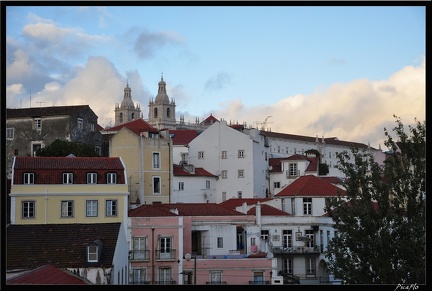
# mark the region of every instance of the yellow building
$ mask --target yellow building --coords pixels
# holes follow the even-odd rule
[[[128,175],[130,196],[129,200],[130,204],[137,204],[170,203],[171,182],[172,172],[172,141],[167,130],[160,131],[150,125],[141,118],[107,129],[103,134],[110,135],[109,142],[109,157],[121,157],[126,166]]]
[[[118,157],[29,157],[15,156],[12,167],[11,196],[11,224],[35,224],[100,223],[125,222],[128,214],[128,187],[126,169],[122,159]]]

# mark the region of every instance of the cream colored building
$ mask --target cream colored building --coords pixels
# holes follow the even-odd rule
[[[109,139],[109,157],[121,157],[125,164],[127,169],[127,173],[130,186],[129,189],[130,193],[129,202],[131,206],[135,205],[159,203],[170,203],[172,168],[172,142],[168,130],[164,131],[159,131],[140,118],[106,130],[103,134],[107,134],[111,135]]]
[[[11,190],[10,194],[11,200],[11,224],[34,224],[103,223],[122,222],[126,221],[128,208],[128,189],[126,169],[121,158],[93,157],[24,157],[16,156],[13,161],[12,172]]]

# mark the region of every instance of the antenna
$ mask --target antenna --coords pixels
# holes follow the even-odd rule
[[[31,106],[31,88],[30,90],[30,108]]]
[[[48,103],[46,102],[37,102],[35,103],[39,103],[40,108],[42,103]]]

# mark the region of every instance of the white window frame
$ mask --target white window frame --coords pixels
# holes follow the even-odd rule
[[[223,237],[217,237],[217,246],[218,250],[219,248],[223,248],[224,242]]]
[[[132,255],[131,259],[134,260],[143,260],[148,259],[147,256],[146,252],[147,250],[147,237],[133,237]]]
[[[105,205],[105,216],[108,217],[117,217],[118,215],[118,200],[116,199],[108,199],[110,200],[106,200]]]
[[[178,189],[179,191],[183,191],[184,189],[184,182],[179,182],[178,186],[179,184]]]
[[[90,131],[93,132],[95,131],[95,124],[94,123],[90,123]]]
[[[222,151],[221,158],[223,159],[227,159],[228,158],[227,153],[227,151]]]
[[[86,217],[97,217],[98,215],[98,200],[86,200]]]
[[[208,180],[206,180],[206,189],[210,189],[211,184],[209,183],[212,183]]]
[[[305,260],[305,271],[306,275],[311,275],[316,274],[316,259],[313,257],[306,257]]]
[[[137,285],[141,285],[146,284],[146,277],[147,275],[146,268],[132,268],[132,276],[130,284]]]
[[[289,163],[289,177],[294,177],[298,176],[298,167],[297,163]]]
[[[293,268],[294,270],[293,266],[294,260],[293,258],[285,258],[287,259],[283,259],[283,271],[285,274],[285,269],[287,274],[293,274]]]
[[[87,173],[87,184],[97,184],[97,173],[93,172],[89,173]]]
[[[303,198],[303,214],[306,215],[312,215],[312,198]]]
[[[23,184],[34,184],[34,173],[24,173],[23,182]]]
[[[87,261],[90,262],[98,262],[98,246],[96,245],[90,245],[88,246],[87,247]]]
[[[107,173],[107,184],[117,184],[117,173]]]
[[[33,118],[33,128],[36,129],[41,129],[42,127],[42,119],[39,117],[35,118]]]
[[[10,140],[14,139],[14,128],[12,127],[8,127],[10,128],[6,128],[6,139]]]
[[[204,159],[204,151],[199,151],[198,154],[198,159]]]
[[[222,271],[210,271],[210,276],[211,284],[221,284],[222,282]]]
[[[239,169],[238,172],[238,178],[244,178],[244,170],[243,169]]]
[[[61,218],[73,218],[74,216],[74,201],[72,200],[62,200],[61,203]]]
[[[222,179],[227,179],[228,170],[222,170],[221,175],[222,175]]]
[[[31,156],[36,156],[36,153],[38,149],[42,149],[44,147],[42,142],[38,141],[32,141],[31,144]],[[35,149],[34,151],[35,147],[37,147],[36,151]]]
[[[77,128],[80,130],[84,129],[83,128],[83,122],[84,124],[83,119],[84,118],[77,118]]]
[[[65,173],[63,173],[63,184],[73,184],[73,173],[69,172]]]
[[[244,158],[245,157],[245,153],[244,150],[238,150],[238,158]]]
[[[153,194],[161,194],[161,177],[159,176],[153,176],[152,179],[152,188]]]
[[[28,219],[35,218],[36,208],[35,210],[36,204],[36,202],[34,201],[22,201],[22,218],[24,219]]]
[[[153,152],[152,155],[152,163],[153,169],[160,169],[160,152]]]

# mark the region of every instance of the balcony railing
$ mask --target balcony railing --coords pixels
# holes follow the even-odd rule
[[[145,261],[150,259],[150,251],[148,250],[134,250],[130,252],[130,260],[135,261]]]
[[[225,285],[228,283],[225,281],[215,281],[211,282],[206,282],[207,285]]]
[[[270,281],[260,281],[256,280],[258,281],[249,281],[249,285],[270,285]]]
[[[156,250],[156,260],[175,260],[176,258],[176,251],[175,249],[165,250],[158,250],[160,249]]]
[[[178,283],[174,280],[166,280],[164,281],[155,281],[154,284],[163,285],[175,285]]]
[[[280,254],[299,254],[297,255],[304,254],[320,254],[320,251],[318,247],[272,247],[271,249],[273,254],[275,255]]]

